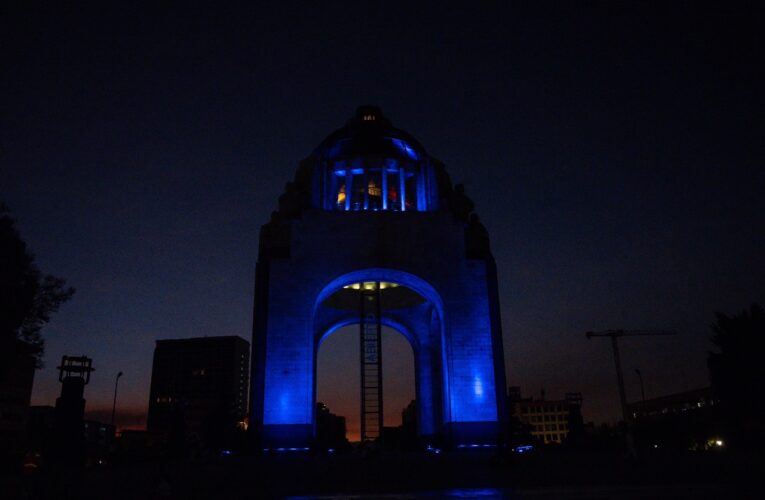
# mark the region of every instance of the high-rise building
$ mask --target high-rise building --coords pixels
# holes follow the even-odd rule
[[[153,364],[147,427],[150,432],[182,436],[187,440],[205,440],[208,435],[220,431],[220,426],[231,426],[244,419],[247,410],[249,374],[249,342],[237,336],[180,339],[158,340],[155,348]]]

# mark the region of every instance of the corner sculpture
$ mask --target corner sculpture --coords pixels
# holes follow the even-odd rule
[[[250,429],[259,447],[307,450],[313,444],[315,429],[316,364],[319,346],[324,339],[341,326],[360,325],[362,442],[379,439],[382,423],[381,325],[391,327],[403,334],[414,349],[418,434],[423,445],[434,443],[454,447],[496,445],[505,421],[505,375],[495,262],[490,250],[488,235],[462,185],[453,186],[442,163],[429,155],[411,135],[393,127],[377,107],[363,106],[345,126],[328,136],[299,166],[293,182],[288,182],[270,221],[261,227],[255,284]]]

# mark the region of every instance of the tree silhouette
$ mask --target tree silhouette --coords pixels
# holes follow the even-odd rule
[[[750,309],[734,316],[716,313],[716,321],[712,326],[713,333],[712,340],[720,352],[709,352],[708,365],[712,387],[721,404],[729,439],[736,447],[756,447],[765,443],[765,433],[761,424],[765,418],[765,400],[759,392],[765,383],[765,365],[759,343],[765,336],[765,310],[757,304],[753,304]]]
[[[35,264],[34,255],[30,253],[25,242],[21,239],[14,220],[10,217],[8,208],[0,201],[0,352],[8,354],[15,351],[16,339],[25,342],[33,349],[40,367],[44,350],[44,341],[41,335],[42,327],[49,322],[52,313],[56,312],[61,304],[71,298],[75,290],[71,287],[66,287],[64,279],[42,273]]]

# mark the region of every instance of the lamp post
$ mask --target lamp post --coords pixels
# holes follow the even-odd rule
[[[114,393],[113,406],[111,418],[111,426],[114,427],[115,421],[116,403],[117,397],[118,383],[120,378],[123,374],[124,373],[120,371],[116,376]]]

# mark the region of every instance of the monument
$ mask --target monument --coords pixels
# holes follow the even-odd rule
[[[315,432],[316,356],[323,340],[340,327],[359,324],[362,441],[376,441],[382,428],[382,370],[380,342],[380,327],[387,326],[399,331],[411,344],[415,361],[418,436],[423,444],[442,443],[452,447],[496,445],[505,421],[505,377],[496,270],[487,234],[462,186],[453,186],[442,163],[433,157],[408,133],[394,128],[379,108],[365,106],[342,128],[329,135],[299,167],[293,181],[288,183],[269,222],[262,226],[255,281],[250,428],[259,446],[269,449],[307,449],[312,445]]]

